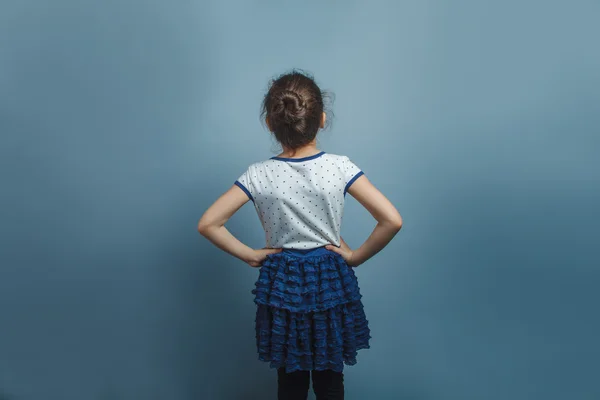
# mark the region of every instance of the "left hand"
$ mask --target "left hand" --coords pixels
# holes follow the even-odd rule
[[[278,253],[282,251],[281,247],[276,249],[270,248],[264,248],[258,249],[253,251],[251,258],[246,262],[252,267],[257,268],[261,266],[263,262],[269,255]]]
[[[352,261],[354,253],[354,251],[342,240],[339,248],[333,245],[326,245],[326,249],[330,250],[342,256],[342,257],[346,262],[348,266],[355,267],[359,265]]]

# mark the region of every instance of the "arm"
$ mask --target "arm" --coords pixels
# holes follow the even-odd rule
[[[245,245],[236,238],[225,228],[225,224],[250,198],[238,186],[234,185],[210,206],[203,215],[198,224],[198,232],[222,250],[245,262],[254,267],[260,266],[265,257],[269,254],[281,251],[278,249],[267,249],[255,250]]]
[[[349,265],[357,266],[363,263],[372,257],[384,248],[393,238],[398,233],[402,226],[402,218],[391,202],[370,182],[366,176],[362,175],[349,187],[348,191],[359,203],[365,207],[376,220],[377,224],[372,233],[364,243],[357,249],[352,251],[342,239],[340,249],[330,245],[327,247],[343,255]]]

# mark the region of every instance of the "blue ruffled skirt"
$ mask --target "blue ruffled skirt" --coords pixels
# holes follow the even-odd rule
[[[269,255],[263,263],[253,292],[257,306],[256,319],[256,340],[259,359],[270,363],[271,368],[285,368],[286,372],[301,370],[321,370],[330,369],[341,373],[345,365],[356,365],[357,350],[369,348],[370,331],[361,300],[357,279],[353,270],[340,255],[323,247],[307,250],[284,249],[281,253]]]

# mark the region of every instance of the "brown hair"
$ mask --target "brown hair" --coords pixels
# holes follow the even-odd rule
[[[269,129],[281,145],[291,149],[296,149],[311,142],[317,134],[320,128],[323,113],[329,104],[332,97],[329,93],[323,92],[318,86],[311,75],[299,70],[294,70],[278,77],[270,82],[269,88],[262,103],[261,115],[262,121],[267,121]],[[331,119],[327,109],[327,125]]]

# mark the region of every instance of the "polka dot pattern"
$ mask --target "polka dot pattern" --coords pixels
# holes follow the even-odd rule
[[[323,153],[316,157],[305,159],[271,159],[252,164],[235,182],[252,200],[265,232],[267,247],[280,248],[309,249],[332,243],[339,246],[340,242],[340,231],[343,214],[345,194],[348,188],[362,172],[347,156]]]

